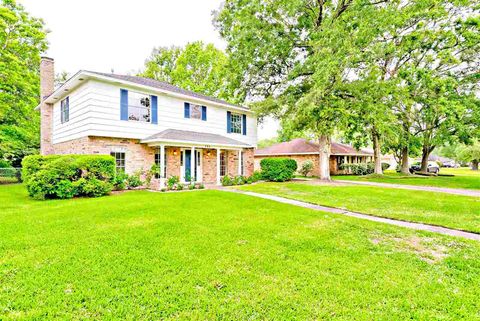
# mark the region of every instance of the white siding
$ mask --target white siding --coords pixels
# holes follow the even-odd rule
[[[142,139],[169,128],[219,134],[255,146],[257,138],[257,122],[253,115],[247,113],[247,135],[226,133],[226,114],[228,109],[209,105],[207,103],[207,121],[184,118],[184,104],[185,100],[152,91],[139,90],[134,87],[119,86],[98,81],[90,80],[70,93],[70,122],[60,124],[60,101],[54,105],[53,143],[58,143],[85,136],[97,136]],[[120,92],[121,88],[158,96],[158,124],[120,120]],[[195,99],[190,99],[189,103],[196,103]],[[231,109],[232,112],[243,113]]]

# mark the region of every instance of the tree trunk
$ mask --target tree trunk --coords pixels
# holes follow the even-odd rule
[[[478,170],[479,168],[479,161],[477,160],[473,160],[472,163],[472,170]]]
[[[419,170],[423,173],[427,173],[428,169],[428,160],[431,153],[434,150],[435,146],[423,146],[422,151],[421,170]]]
[[[373,141],[374,157],[374,164],[375,162],[374,173],[377,174],[382,175],[383,173],[381,161],[381,160],[380,139],[379,134],[374,131],[372,134]]]
[[[402,148],[402,152],[401,169],[401,173],[406,175],[410,174],[409,170],[408,157],[409,155],[408,146],[406,146]]]
[[[330,137],[329,137],[325,135],[320,135],[319,140],[319,163],[320,179],[329,181],[331,180],[330,175],[330,168],[329,164],[330,152]]]

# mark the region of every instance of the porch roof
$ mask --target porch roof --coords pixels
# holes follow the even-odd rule
[[[235,140],[231,138],[216,134],[200,132],[182,130],[172,129],[168,129],[145,138],[140,142],[143,143],[153,144],[170,143],[189,144],[196,145],[215,146],[222,147],[220,146],[235,147],[253,147],[245,143]]]

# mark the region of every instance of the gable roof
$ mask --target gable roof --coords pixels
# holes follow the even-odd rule
[[[263,156],[284,155],[307,154],[319,154],[319,146],[318,144],[303,138],[298,138],[287,142],[280,143],[261,149],[257,149],[255,152],[255,156]],[[357,150],[349,145],[333,142],[331,144],[331,155],[342,155],[365,156],[371,156],[374,154],[372,152],[365,149]]]
[[[202,144],[223,146],[252,147],[247,144],[221,135],[209,133],[191,131],[172,129],[167,129],[141,140],[142,143],[171,142],[197,143]]]

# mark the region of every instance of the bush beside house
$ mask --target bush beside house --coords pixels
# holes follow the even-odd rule
[[[114,158],[108,155],[49,155],[47,156],[35,155],[24,157],[22,164],[22,175],[28,190],[30,196],[37,199],[71,198],[77,196],[97,197],[110,193],[113,187],[115,180],[115,162]]]
[[[262,174],[263,179],[270,181],[274,181],[279,182],[287,181],[292,179],[297,168],[297,163],[295,160],[287,158],[263,158],[260,163]]]
[[[368,163],[362,163],[346,164],[342,164],[340,167],[341,170],[348,170],[351,174],[356,175],[366,175],[373,174],[374,172],[375,165],[372,161]],[[390,165],[387,163],[382,163],[382,171],[384,171],[389,168]]]

